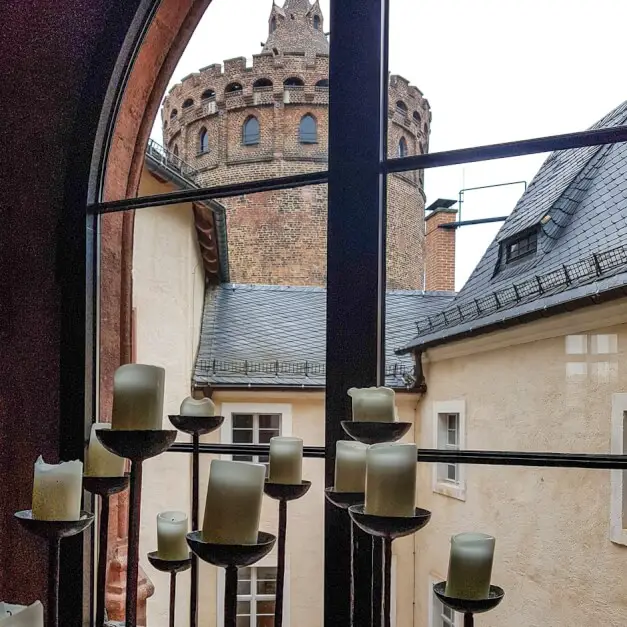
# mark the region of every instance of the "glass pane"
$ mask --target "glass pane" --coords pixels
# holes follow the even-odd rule
[[[238,600],[237,605],[237,614],[240,615],[249,615],[251,611],[251,602],[249,601],[242,601]]]
[[[253,430],[233,429],[232,432],[233,443],[244,443],[253,444]]]
[[[263,601],[257,601],[257,615],[273,615],[275,611],[275,601],[265,600]]]
[[[448,464],[447,467],[447,479],[451,481],[456,481],[457,477],[457,470],[456,465],[452,464]]]
[[[279,430],[260,429],[258,438],[260,444],[266,444],[270,442],[271,438],[275,437],[281,434]]]
[[[257,575],[257,593],[261,595],[272,595],[276,594],[276,569],[268,568],[259,568]]]
[[[250,616],[239,616],[238,614],[237,619],[237,627],[252,627],[251,624],[251,620]]]
[[[251,581],[252,571],[250,567],[244,567],[238,569],[238,580],[241,580],[240,581],[244,580]]]
[[[233,461],[248,462],[253,462],[254,460],[254,456],[248,455],[233,455],[232,458]]]
[[[276,414],[272,415],[260,414],[259,417],[259,427],[262,429],[269,429],[280,430],[280,424],[281,416]]]
[[[232,417],[232,424],[234,429],[253,429],[253,422],[254,418],[253,415],[245,414],[234,414]]]
[[[257,618],[257,627],[274,627],[275,622],[274,620],[274,616],[265,615],[263,616],[258,615]]]
[[[238,580],[238,582],[237,591],[238,595],[250,595],[251,593],[251,582],[249,581],[244,581]]]
[[[538,0],[509,4],[482,0],[443,2],[436,0],[390,0],[390,96],[389,101],[390,153],[396,156],[400,136],[406,136],[410,154],[418,154],[420,143],[432,152],[574,132],[587,128],[625,99],[624,89],[609,83],[595,69],[595,62],[589,53],[590,49],[602,48],[607,59],[603,69],[614,76],[621,72],[624,55],[619,24],[627,18],[627,4],[610,0],[572,2],[557,0],[548,3]],[[562,28],[569,42],[586,41],[586,46],[566,45],[555,35]],[[603,18],[604,28],[590,32],[590,16]],[[586,84],[586,96],[582,98],[578,86],[581,76],[591,75]],[[531,41],[543,42],[543,46],[528,46]],[[441,33],[447,33],[447,44],[443,45]],[[417,61],[429,50],[437,52]],[[419,38],[415,36],[417,25],[421,25]]]

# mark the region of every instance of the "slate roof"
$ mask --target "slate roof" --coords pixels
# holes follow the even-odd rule
[[[197,384],[244,386],[290,386],[323,387],[325,374],[326,316],[326,290],[322,288],[225,284],[206,288],[200,344],[193,377]],[[415,332],[414,322],[418,316],[437,312],[454,297],[450,292],[426,292],[393,290],[387,293],[387,326],[386,385],[398,388],[407,387],[414,369],[411,356],[397,356],[394,351],[408,342]]]
[[[453,301],[438,314],[417,319],[418,334],[399,353],[427,347],[484,332],[505,324],[517,324],[537,315],[548,315],[575,304],[592,304],[591,296],[598,300],[616,294],[627,282],[627,143],[559,151],[549,156],[487,250],[466,284]],[[531,229],[538,229],[537,253],[506,264],[503,249],[507,242]],[[592,128],[616,126],[627,124],[627,101],[615,109]]]

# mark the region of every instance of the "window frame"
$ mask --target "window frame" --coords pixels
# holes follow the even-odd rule
[[[431,574],[428,578],[428,587],[427,591],[428,599],[427,605],[428,609],[428,627],[462,627],[462,615],[452,610],[452,621],[447,625],[441,620],[438,625],[434,625],[434,623],[437,609],[442,619],[443,618],[439,609],[440,606],[445,607],[437,597],[433,589],[435,584],[446,580],[446,578]]]
[[[261,125],[259,120],[257,116],[253,115],[249,115],[245,120],[242,125],[242,146],[258,146],[261,142]],[[247,126],[254,121],[257,126],[257,133],[252,133],[247,130]],[[247,134],[250,135],[247,139]]]
[[[318,123],[316,117],[310,113],[305,113],[301,118],[299,123],[298,134],[299,143],[306,145],[313,145],[318,144]],[[313,124],[314,133],[308,133],[303,131],[303,125],[306,120],[311,120]]]
[[[446,401],[434,401],[432,408],[432,430],[433,436],[432,440],[433,448],[437,450],[457,451],[466,449],[466,405],[463,399]],[[465,464],[446,462],[434,463],[432,469],[432,492],[462,501],[466,501],[466,471]],[[441,436],[441,423],[444,417],[457,416],[457,441],[455,446],[446,443],[442,447]],[[448,467],[452,465],[456,468],[456,481],[451,481],[447,479],[442,479],[442,466]]]
[[[537,253],[539,233],[538,228],[534,228],[520,233],[506,240],[502,244],[505,250],[505,264],[507,265],[532,256]],[[520,243],[525,243],[522,252],[517,250],[515,254],[511,252],[514,245],[520,247]]]
[[[408,156],[409,152],[408,143],[405,137],[401,136],[398,142],[397,151],[397,156],[400,158],[404,158]]]
[[[208,131],[206,127],[202,127],[199,133],[198,155],[204,155],[209,153],[209,136]]]

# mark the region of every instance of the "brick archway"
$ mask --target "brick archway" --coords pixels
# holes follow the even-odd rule
[[[118,113],[107,161],[103,195],[105,201],[137,196],[147,142],[169,80],[190,38],[211,0],[162,0],[145,36],[132,67]],[[101,222],[101,286],[100,341],[100,420],[109,422],[111,414],[113,375],[118,366],[132,360],[132,257],[134,216],[133,211],[104,215]],[[112,620],[123,620],[125,592],[126,549],[128,498],[126,494],[112,500],[111,507],[109,544],[110,548],[107,593],[107,609]],[[140,626],[145,624],[146,600],[155,591],[146,576],[140,576],[138,617]]]

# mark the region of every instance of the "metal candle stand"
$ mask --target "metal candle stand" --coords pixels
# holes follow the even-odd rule
[[[119,477],[105,477],[83,476],[83,490],[101,497],[101,505],[99,525],[99,547],[97,569],[96,600],[96,627],[103,627],[105,620],[105,602],[108,544],[109,512],[109,502],[111,496],[127,489],[129,482],[129,474]]]
[[[405,517],[393,517],[372,515],[364,512],[364,505],[355,505],[348,508],[349,514],[357,526],[367,533],[376,537],[383,538],[384,544],[384,578],[383,623],[385,627],[391,627],[391,578],[392,544],[393,540],[405,536],[412,535],[424,527],[429,521],[431,517],[431,512],[416,507],[413,516]]]
[[[224,416],[200,416],[170,415],[169,420],[175,428],[192,436],[192,493],[191,516],[191,526],[194,530],[200,528],[199,519],[199,438],[216,430],[221,427],[224,421]],[[198,557],[192,553],[190,597],[190,627],[196,627],[198,614]]]
[[[48,582],[47,615],[47,627],[59,627],[58,607],[59,603],[59,577],[60,547],[61,539],[79,534],[85,531],[94,521],[94,515],[88,512],[81,511],[79,520],[71,521],[51,521],[34,519],[32,510],[23,510],[14,514],[18,521],[29,532],[47,540],[49,548]]]
[[[285,571],[286,535],[287,523],[287,503],[301,498],[308,492],[311,486],[311,481],[303,481],[299,484],[282,484],[266,481],[264,487],[264,493],[271,498],[279,501],[278,549],[277,570],[277,582],[274,627],[282,627],[283,621],[284,585]]]
[[[136,627],[137,619],[138,571],[139,565],[139,541],[141,505],[142,471],[144,460],[157,456],[167,450],[176,439],[176,430],[115,430],[103,429],[96,431],[97,437],[105,448],[115,454],[131,461],[128,533],[126,596],[125,623],[126,627]]]
[[[159,557],[158,552],[154,552],[148,553],[147,557],[151,565],[157,570],[170,573],[170,590],[169,613],[169,627],[175,627],[176,591],[176,577],[178,573],[183,572],[189,569],[192,563],[192,554],[190,553],[188,558],[183,560],[165,560]]]
[[[224,627],[237,627],[237,573],[239,568],[250,566],[266,556],[274,547],[276,540],[276,536],[265,532],[258,532],[257,544],[230,545],[204,542],[202,531],[195,531],[187,535],[187,541],[194,554],[204,561],[218,567],[226,568],[224,608]]]
[[[505,594],[504,590],[497,586],[491,585],[488,598],[475,600],[462,599],[446,596],[445,592],[446,586],[446,582],[441,582],[434,585],[433,590],[437,597],[443,604],[451,609],[464,615],[464,627],[474,627],[474,614],[484,613],[493,609],[498,606],[503,599]]]

